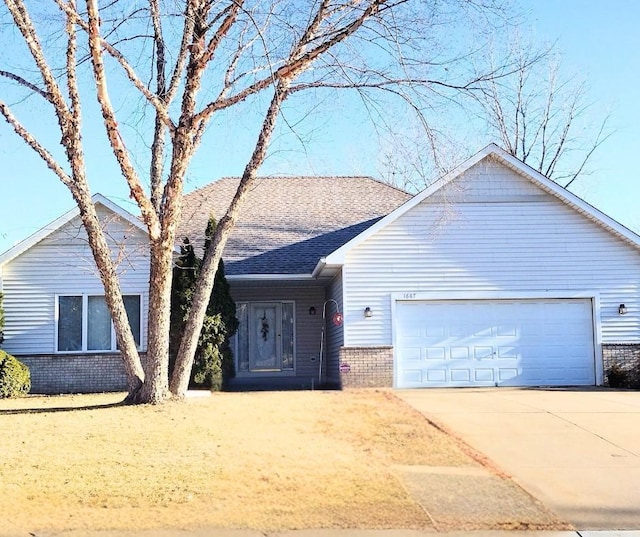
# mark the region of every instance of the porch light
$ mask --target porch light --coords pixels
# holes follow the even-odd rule
[[[622,315],[626,314],[628,310],[627,309],[626,305],[622,303],[622,304],[619,305],[618,312],[621,316]]]
[[[364,316],[365,318],[369,318],[372,317],[373,313],[370,307],[368,305],[364,310]]]
[[[308,311],[309,311],[309,315],[316,315],[316,308],[313,306],[311,306]]]

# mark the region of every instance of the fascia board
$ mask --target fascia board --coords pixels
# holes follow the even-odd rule
[[[238,274],[236,275],[226,275],[226,279],[232,281],[249,281],[253,280],[258,281],[275,281],[279,280],[302,281],[313,281],[314,279],[311,274]]]

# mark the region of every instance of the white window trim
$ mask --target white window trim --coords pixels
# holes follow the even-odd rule
[[[95,350],[88,350],[88,297],[104,297],[104,294],[94,293],[61,293],[55,295],[54,334],[54,348],[56,354],[95,354],[114,353],[118,352],[117,345],[116,335],[113,321],[111,321],[111,349]],[[82,297],[82,348],[79,350],[65,351],[58,350],[59,304],[59,297]],[[139,316],[140,322],[138,339],[139,343],[137,346],[138,351],[142,351],[143,335],[143,297],[142,293],[123,293],[123,296],[138,296],[140,309]]]

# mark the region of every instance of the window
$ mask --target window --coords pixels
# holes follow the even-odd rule
[[[57,352],[113,351],[117,350],[115,333],[106,302],[105,297],[98,295],[78,295],[74,296],[57,296]],[[123,300],[136,345],[140,348],[141,336],[141,295],[124,295]]]

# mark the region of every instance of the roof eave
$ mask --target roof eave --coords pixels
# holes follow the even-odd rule
[[[226,275],[226,279],[230,281],[253,281],[251,280],[264,281],[288,280],[303,281],[312,281],[316,278],[313,278],[312,274],[297,274],[275,273],[273,274],[246,274]]]

